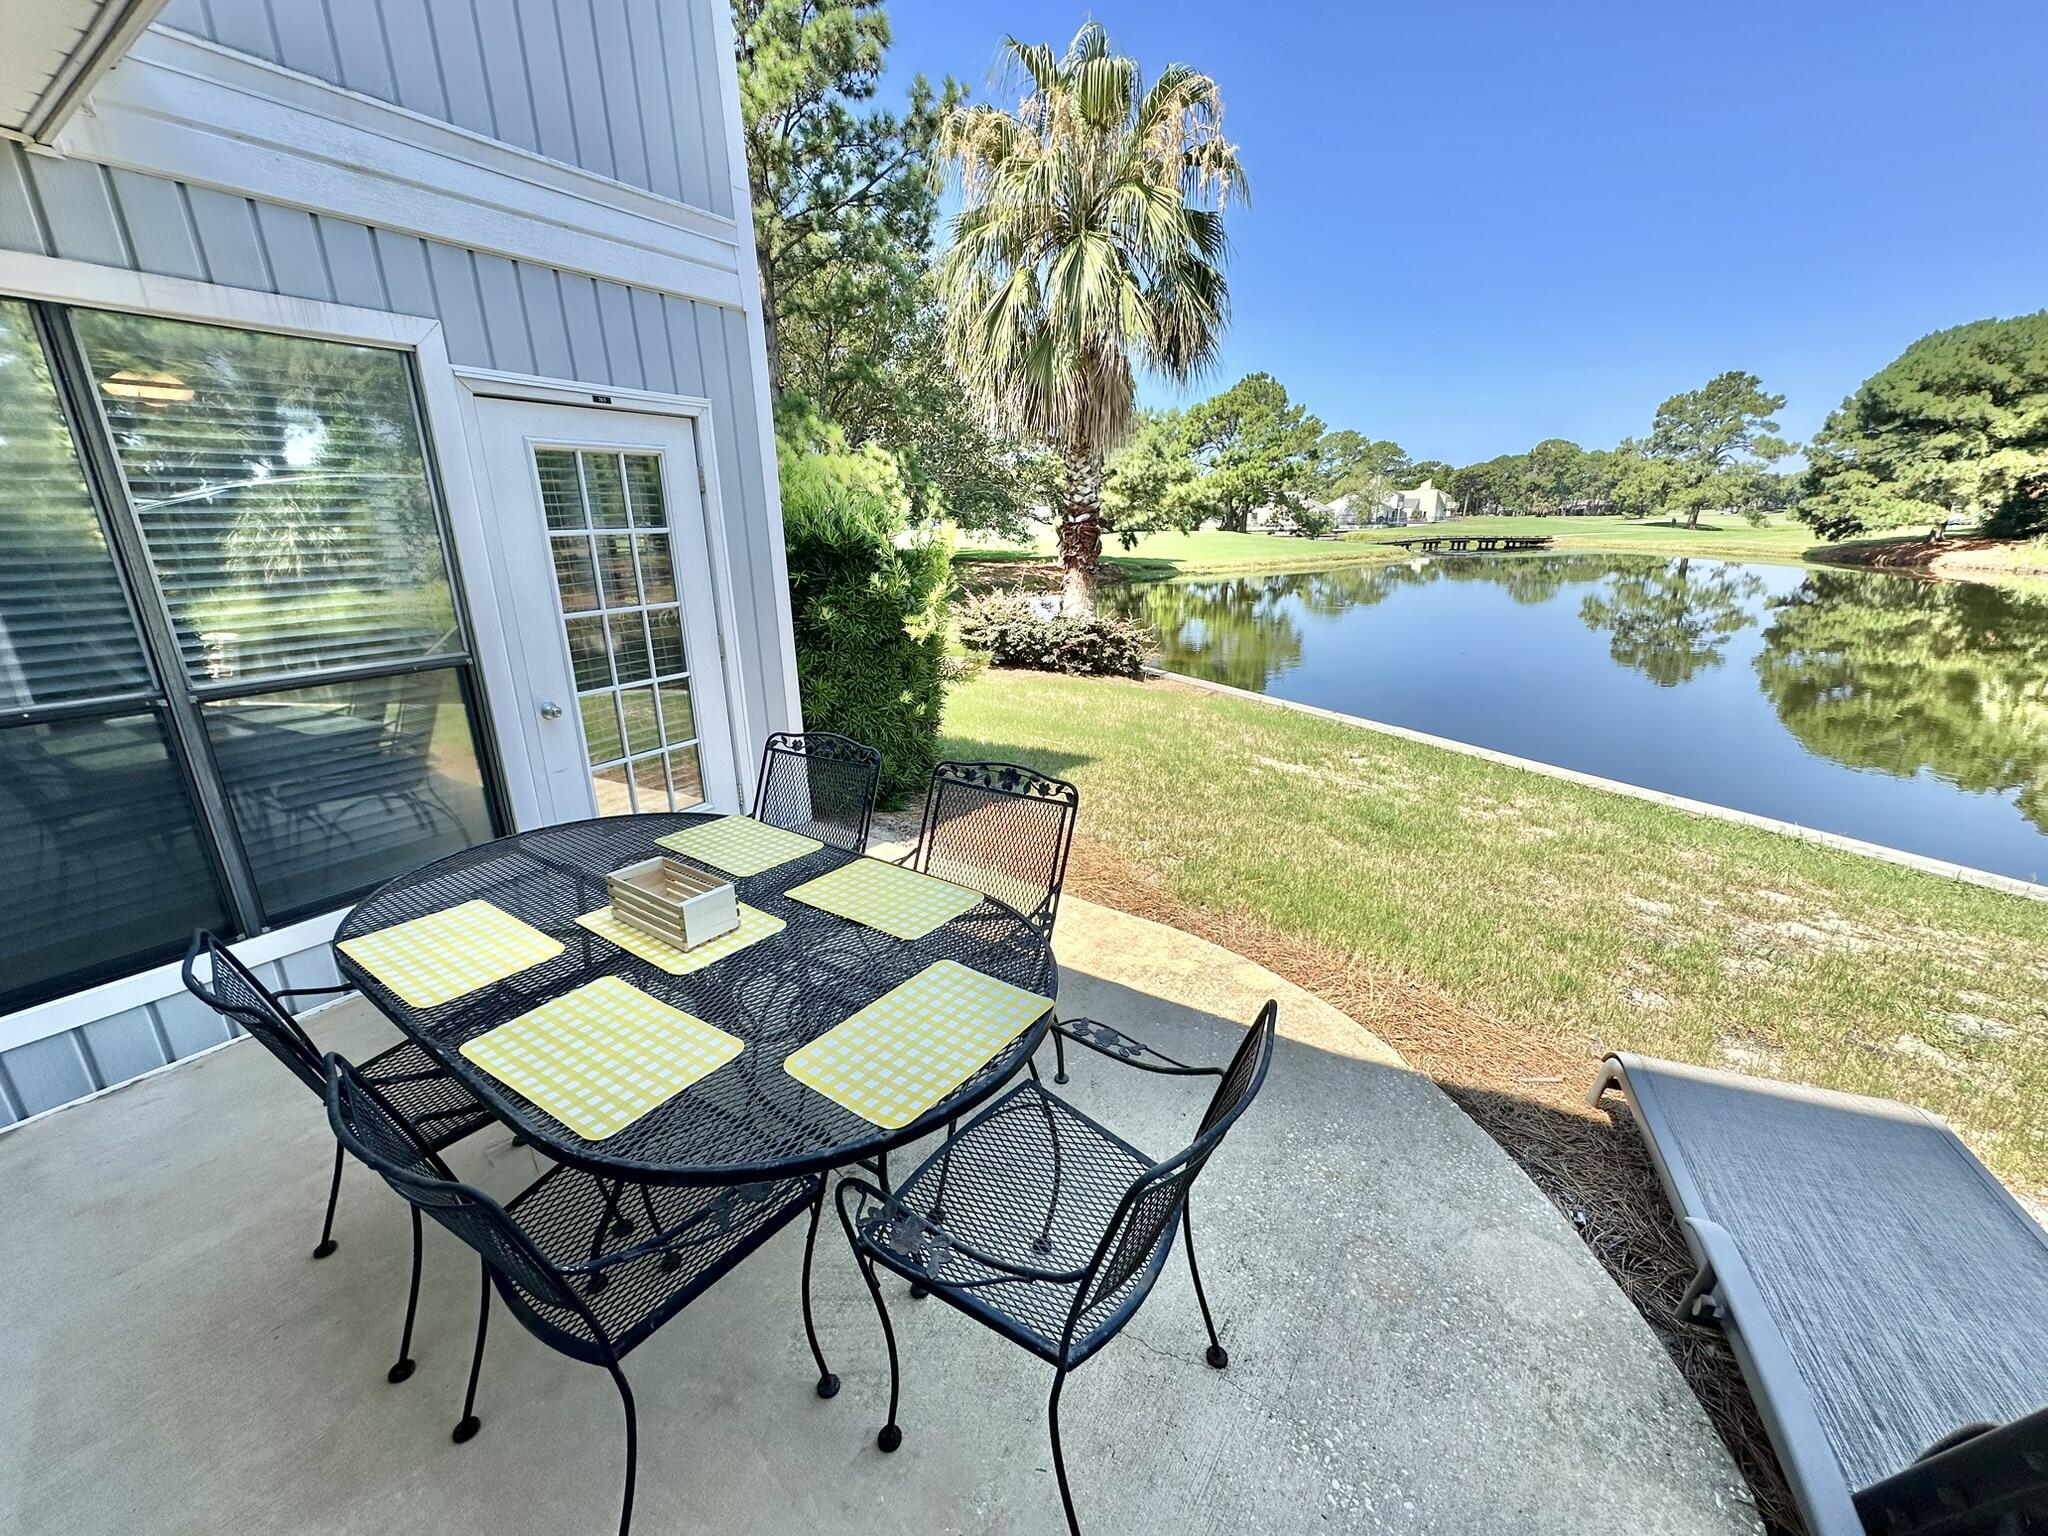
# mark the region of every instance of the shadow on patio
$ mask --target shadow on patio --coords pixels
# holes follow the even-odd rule
[[[1186,1059],[1222,1061],[1264,996],[1281,999],[1281,1039],[1266,1087],[1197,1190],[1202,1259],[1232,1367],[1210,1372],[1192,1289],[1178,1254],[1126,1335],[1073,1378],[1061,1411],[1083,1525],[1094,1533],[1515,1530],[1722,1533],[1756,1528],[1728,1455],[1656,1340],[1564,1221],[1502,1152],[1433,1086],[1350,1020],[1252,963],[1185,934],[1070,899],[1061,921],[1062,1011],[1131,1028]],[[430,1223],[415,1377],[387,1385],[409,1258],[404,1205],[359,1166],[344,1181],[335,1258],[309,1263],[333,1144],[317,1107],[255,1044],[242,1043],[0,1138],[0,1223],[22,1235],[0,1262],[10,1306],[0,1328],[11,1384],[1,1404],[0,1509],[11,1529],[87,1532],[549,1532],[610,1527],[622,1464],[617,1397],[604,1374],[547,1351],[503,1319],[493,1331],[475,1442],[453,1445],[476,1301],[474,1256]],[[874,1311],[834,1229],[820,1233],[817,1305],[821,1339],[846,1390],[819,1401],[798,1312],[799,1221],[630,1360],[644,1447],[636,1518],[647,1531],[1052,1533],[1063,1528],[1044,1430],[1048,1369],[937,1304],[913,1304],[887,1279],[904,1362],[903,1450],[876,1451],[888,1377]],[[1070,1096],[1144,1148],[1183,1143],[1209,1088],[1148,1079],[1076,1051]],[[456,1172],[498,1192],[532,1179],[536,1158],[492,1131],[454,1150]],[[393,1032],[358,1001],[314,1020],[321,1047],[366,1055]]]

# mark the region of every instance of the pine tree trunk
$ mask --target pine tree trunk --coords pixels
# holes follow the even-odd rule
[[[1068,455],[1065,466],[1066,484],[1058,531],[1061,563],[1063,572],[1062,614],[1067,617],[1084,618],[1094,616],[1102,547],[1101,500],[1102,468],[1100,460],[1084,452]]]
[[[776,283],[772,264],[766,251],[757,248],[757,262],[762,300],[762,310],[768,374],[772,397],[779,400],[784,392],[783,362],[780,341]]]

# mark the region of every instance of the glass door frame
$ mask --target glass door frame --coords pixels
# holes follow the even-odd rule
[[[55,387],[57,398],[149,671],[149,685],[115,695],[4,711],[0,724],[14,725],[147,712],[159,718],[173,762],[200,826],[202,849],[235,933],[244,938],[309,919],[314,911],[267,912],[259,895],[251,855],[229,802],[202,710],[210,701],[323,685],[454,670],[477,758],[485,804],[494,832],[510,830],[510,803],[475,637],[478,631],[465,589],[417,348],[385,337],[293,328],[272,318],[146,306],[9,284],[0,276],[0,296],[25,304]],[[271,673],[245,678],[202,680],[190,676],[99,394],[71,317],[82,310],[107,310],[383,350],[397,355],[403,364],[455,618],[454,646],[429,656],[318,671]],[[58,996],[133,972],[126,966],[83,968],[62,983]],[[0,1010],[31,1006],[53,994],[40,988],[0,1004]],[[360,890],[314,904],[318,911],[343,911]]]

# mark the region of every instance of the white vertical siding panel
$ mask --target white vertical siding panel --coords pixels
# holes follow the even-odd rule
[[[629,290],[634,330],[640,353],[647,388],[672,393],[677,391],[675,368],[669,347],[660,294],[652,291],[637,288]]]
[[[266,0],[207,0],[206,11],[212,22],[211,38],[222,45],[275,62],[281,62]]]
[[[725,121],[720,92],[724,71],[733,65],[722,55],[720,27],[711,7],[724,5],[727,0],[683,0],[683,8],[690,18],[692,33],[691,57],[696,70],[695,92],[700,142],[705,150],[710,210],[728,217],[734,216],[732,185],[734,174],[727,154]]]
[[[189,993],[181,992],[149,1004],[174,1059],[180,1059],[223,1042],[232,1037],[226,1021],[208,1005]]]
[[[343,982],[328,945],[321,945],[283,957],[280,963],[289,988],[328,988],[341,986]],[[321,1005],[331,999],[310,997],[286,1000],[290,1008],[295,1014]]]
[[[387,101],[396,101],[396,91],[380,8],[371,0],[358,0],[352,4],[317,7],[326,12],[338,50],[336,82],[350,89]]]
[[[125,235],[120,224],[104,169],[89,162],[36,155],[25,157],[54,255],[124,268],[131,265]]]
[[[374,228],[373,239],[393,313],[433,318],[439,315],[424,245],[419,238]]]
[[[0,1062],[22,1115],[32,1115],[91,1093],[97,1088],[81,1043],[74,1033],[67,1033],[22,1045],[0,1055]]]
[[[604,89],[617,179],[639,187],[649,187],[646,143],[634,70],[633,45],[627,22],[624,0],[591,0],[591,10],[596,30],[596,43]]]
[[[645,186],[663,196],[680,200],[682,193],[659,14],[660,0],[626,0],[625,20],[629,38],[638,101],[642,143],[646,158]]]
[[[534,349],[528,334],[523,298],[513,262],[503,257],[479,252],[474,259],[493,368],[526,374],[535,371]]]
[[[212,281],[227,286],[267,290],[272,287],[261,242],[258,238],[253,208],[249,200],[201,187],[188,187],[186,193],[193,220]]]
[[[433,242],[427,243],[428,262],[450,358],[458,364],[492,367],[488,333],[483,320],[480,292],[470,251]]]
[[[561,273],[560,284],[569,342],[575,361],[574,377],[592,383],[621,383],[612,373],[599,314],[596,285],[592,279],[575,274]]]
[[[304,0],[268,0],[270,28],[276,40],[277,60],[288,67],[324,80],[339,81],[341,73],[334,37],[329,31],[329,7],[325,4],[309,4]]]
[[[555,6],[560,33],[563,67],[579,152],[578,165],[606,176],[619,176],[612,140],[607,84],[600,64],[597,39],[590,10],[586,5],[571,1]]]
[[[202,0],[170,0],[158,17],[159,23],[202,36],[212,36]]]
[[[136,1008],[84,1025],[81,1032],[97,1076],[103,1087],[119,1083],[165,1065],[171,1058],[147,1008]]]
[[[623,285],[600,280],[596,285],[605,349],[611,365],[611,378],[607,381],[618,385],[636,388],[646,388],[646,377],[630,297]]]
[[[484,61],[477,29],[477,17],[468,0],[427,0],[427,12],[446,93],[448,120],[485,136],[496,137],[490,94],[485,81]]]
[[[298,297],[331,301],[335,295],[312,214],[267,203],[255,204],[258,231],[269,260],[275,290]]]
[[[42,224],[34,202],[24,156],[11,142],[0,142],[0,248],[43,254],[49,254]]]
[[[151,273],[204,280],[208,271],[181,189],[173,181],[117,169],[110,173],[113,192],[129,238],[136,268]]]
[[[539,149],[543,154],[572,165],[581,164],[561,29],[553,0],[517,0],[517,19],[527,78],[530,84]]]
[[[729,531],[735,570],[755,577],[736,606],[735,621],[744,627],[736,638],[745,651],[758,659],[779,655],[779,640],[766,630],[757,574],[772,568],[763,557],[764,544],[758,527],[757,502],[750,493],[741,415],[732,391],[726,332],[715,307],[695,306],[700,345],[715,408],[712,413],[712,430],[719,471],[720,508],[715,509]],[[778,718],[778,712],[770,712],[763,674],[768,668],[760,665],[743,670],[749,716],[762,724]]]
[[[540,148],[518,14],[507,0],[472,0],[472,23],[476,28],[482,49],[484,75],[489,93],[496,135],[502,141],[535,151]]]
[[[446,121],[451,119],[425,0],[379,0],[389,45],[389,55],[394,72],[395,99],[400,106]]]
[[[662,302],[670,356],[676,372],[678,393],[706,398],[708,394],[695,318],[695,306],[691,301],[666,294]]]
[[[558,278],[552,269],[517,263],[516,271],[529,334],[534,348],[534,371],[543,376],[568,379],[577,377],[575,360],[570,345]]]
[[[689,5],[670,2],[658,6],[659,38],[662,49],[666,81],[665,102],[677,156],[681,200],[702,209],[712,207],[709,161],[702,120],[697,105],[699,90],[694,57],[694,38]]]
[[[372,231],[367,226],[340,219],[321,217],[316,222],[327,260],[328,271],[337,302],[368,308],[387,309],[391,307],[378,262]]]

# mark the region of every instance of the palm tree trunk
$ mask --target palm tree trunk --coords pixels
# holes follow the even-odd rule
[[[1095,595],[1100,576],[1102,463],[1098,457],[1083,451],[1065,456],[1066,485],[1058,532],[1063,579],[1062,615],[1072,618],[1092,617],[1095,611]]]

